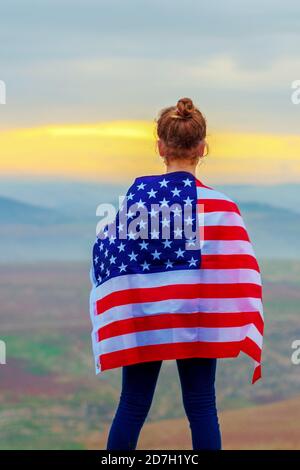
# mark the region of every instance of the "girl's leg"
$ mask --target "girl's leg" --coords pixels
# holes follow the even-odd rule
[[[193,450],[221,450],[221,437],[216,407],[215,384],[216,359],[208,358],[189,358],[187,359],[178,359],[177,364],[182,390],[182,395],[185,411],[189,421],[192,437]]]
[[[107,450],[135,450],[140,432],[151,406],[152,401],[162,361],[152,361],[122,367],[122,389],[119,404],[109,432],[107,446]]]

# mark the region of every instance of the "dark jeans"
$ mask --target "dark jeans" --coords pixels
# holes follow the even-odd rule
[[[221,438],[216,408],[215,385],[216,359],[196,358],[176,359],[180,381],[184,408],[189,422],[192,438],[193,450],[221,450]],[[107,450],[135,450],[140,432],[150,409],[162,361],[156,361],[133,364],[122,368],[122,388],[119,404],[109,432]]]

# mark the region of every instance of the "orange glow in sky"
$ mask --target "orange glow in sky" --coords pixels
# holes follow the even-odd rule
[[[155,145],[155,123],[146,121],[114,121],[85,125],[62,125],[10,130],[0,132],[0,146],[1,150],[0,167],[1,174],[15,176],[57,177],[61,178],[120,182],[141,175],[163,173],[165,169]],[[215,132],[207,138],[210,148],[210,152],[198,169],[198,177],[207,183],[268,183],[300,181],[300,137],[295,135],[282,135],[235,133]]]

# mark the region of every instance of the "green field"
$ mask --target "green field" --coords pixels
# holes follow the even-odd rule
[[[90,321],[88,309],[89,282],[87,265],[83,263],[63,264],[51,264],[44,265],[0,266],[0,275],[6,279],[0,287],[1,301],[1,339],[5,340],[7,349],[7,364],[0,367],[0,445],[1,449],[79,449],[94,446],[103,431],[111,421],[119,398],[121,379],[121,369],[107,371],[95,378],[92,359],[90,337]],[[298,394],[300,381],[299,368],[290,362],[292,340],[300,338],[300,327],[298,318],[300,267],[300,261],[271,261],[260,261],[264,285],[264,306],[266,321],[263,380],[251,386],[252,363],[244,355],[237,359],[219,360],[217,385],[219,410],[234,410],[285,400]],[[179,419],[185,416],[181,400],[180,388],[175,361],[164,361],[148,421],[153,423],[169,419]]]

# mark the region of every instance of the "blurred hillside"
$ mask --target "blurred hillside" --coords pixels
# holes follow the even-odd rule
[[[18,190],[13,186],[2,185],[0,192],[0,247],[0,262],[33,262],[46,260],[71,261],[89,260],[92,243],[96,235],[96,225],[100,219],[95,216],[96,205],[105,202],[113,203],[117,209],[120,196],[124,195],[126,187],[105,184],[69,183],[63,186],[61,182],[51,182],[40,183],[36,182],[31,186],[27,183],[20,183]],[[298,200],[300,200],[300,185],[279,185],[275,186],[228,186],[220,188],[238,203],[258,257],[278,259],[300,259],[300,245],[298,241],[300,234],[300,224]]]
[[[112,420],[119,397],[121,382],[121,372],[120,368],[106,371],[95,377],[90,337],[91,327],[88,306],[90,283],[88,269],[90,263],[67,263],[50,261],[36,264],[11,263],[0,266],[0,291],[1,305],[0,314],[1,338],[7,344],[7,364],[0,367],[0,447],[4,449],[62,449],[85,448],[91,444],[85,440],[92,438],[95,444]],[[217,369],[218,406],[220,411],[250,409],[253,414],[261,414],[257,406],[285,401],[299,394],[300,381],[299,366],[291,364],[292,342],[300,338],[299,303],[300,262],[289,260],[268,260],[260,259],[264,288],[264,306],[266,322],[265,341],[263,355],[263,379],[251,386],[252,362],[244,354],[237,358],[220,360]],[[184,416],[178,374],[175,361],[164,361],[147,423],[161,423],[165,420],[181,420]],[[296,412],[291,406],[282,415],[292,430],[296,424]],[[265,424],[270,435],[279,437],[280,422],[275,425],[270,416]],[[287,442],[283,430],[283,440],[275,445],[286,446]],[[230,421],[224,426],[229,429]]]
[[[222,445],[224,450],[282,450],[287,449],[300,450],[300,397],[275,403],[243,409],[224,411],[219,414],[219,418],[222,435]],[[192,449],[189,425],[187,418],[172,420],[163,420],[151,423],[146,422],[141,432],[137,449],[155,450],[160,449],[166,450],[171,449]],[[109,427],[108,425],[99,437],[98,433],[88,435],[85,443],[88,448],[95,449],[105,449]],[[293,422],[290,421],[293,415]]]
[[[101,202],[118,203],[116,195],[124,193],[119,186],[73,183],[66,184],[58,181],[14,186],[2,185],[0,192],[0,259],[1,337],[7,344],[7,364],[0,367],[0,448],[5,449],[68,449],[91,448],[103,445],[105,432],[113,416],[119,397],[121,381],[121,369],[110,370],[95,378],[92,357],[90,334],[91,328],[88,307],[90,285],[89,274],[91,246],[94,240],[96,223],[95,208]],[[219,360],[217,372],[218,402],[223,422],[224,444],[227,448],[299,448],[297,421],[298,398],[292,399],[299,392],[300,378],[298,367],[291,363],[291,343],[300,337],[299,315],[300,247],[298,242],[300,225],[298,201],[300,193],[300,185],[227,187],[221,189],[238,202],[258,258],[263,277],[266,330],[263,357],[263,381],[251,386],[252,363],[243,355],[237,359]],[[162,367],[154,399],[140,446],[156,448],[161,444],[165,448],[190,448],[190,440],[180,394],[180,386],[175,361],[165,361]],[[256,415],[258,420],[256,428],[253,420]]]

